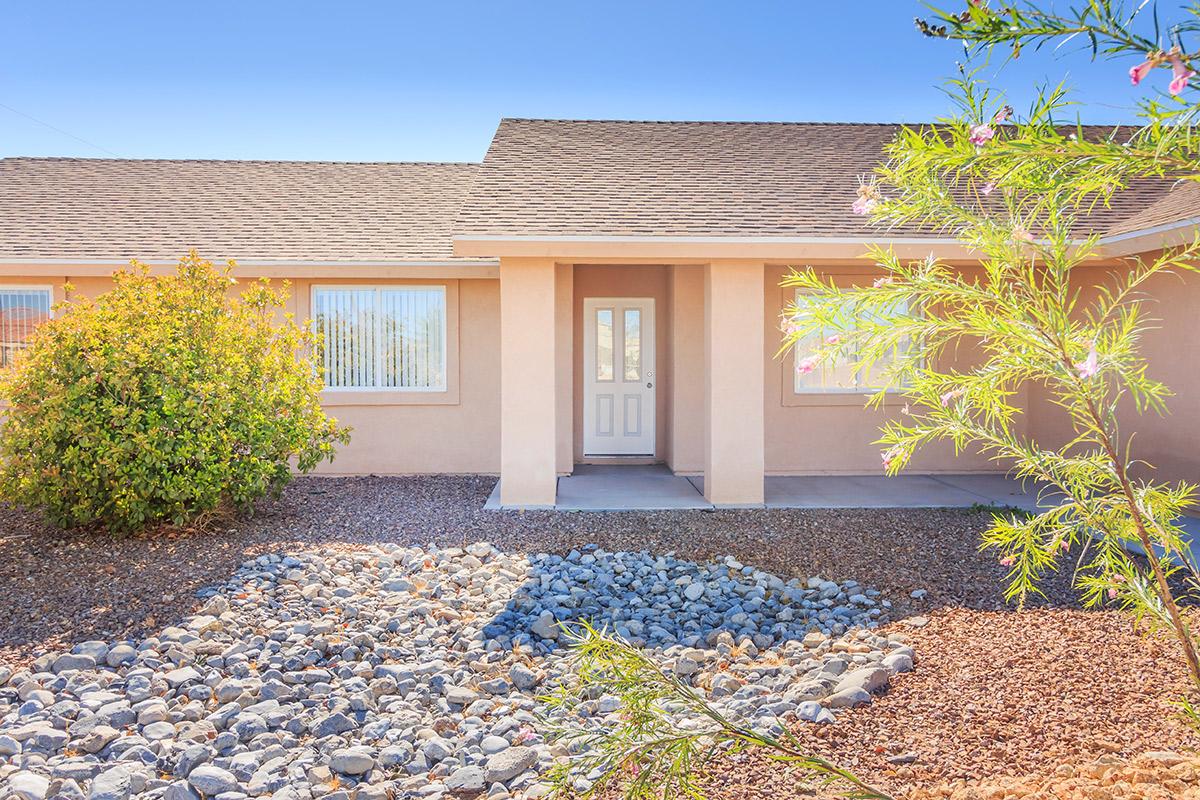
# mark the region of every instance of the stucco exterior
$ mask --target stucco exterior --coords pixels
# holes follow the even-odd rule
[[[94,159],[0,159],[0,286],[50,285],[56,302],[72,291],[93,296],[110,286],[112,273],[135,256],[165,274],[189,248],[213,259],[238,258],[235,276],[291,282],[290,310],[301,322],[311,316],[314,287],[384,287],[376,292],[330,292],[322,296],[400,302],[386,287],[413,286],[412,297],[435,297],[436,334],[429,333],[430,311],[398,323],[401,312],[334,322],[347,355],[337,381],[350,388],[325,391],[326,409],[355,430],[322,474],[499,473],[503,506],[522,507],[554,505],[558,479],[584,461],[664,463],[677,473],[702,477],[707,499],[721,506],[761,505],[764,475],[879,474],[878,428],[904,410],[898,397],[868,412],[863,392],[795,391],[793,356],[780,356],[780,312],[793,295],[779,285],[789,267],[812,267],[846,285],[872,281],[879,271],[864,255],[871,245],[885,245],[900,259],[933,257],[974,273],[976,254],[949,235],[912,226],[881,231],[852,211],[859,176],[870,172],[900,127],[870,124],[656,122],[504,119],[480,164],[263,162]],[[1134,449],[1165,478],[1200,478],[1200,432],[1197,427],[1200,277],[1160,278],[1146,287],[1164,324],[1143,342],[1153,373],[1176,391],[1167,417],[1122,418],[1138,434]],[[1076,273],[1084,290],[1111,269],[1127,269],[1121,258],[1190,240],[1195,235],[1198,197],[1167,181],[1139,181],[1087,216],[1098,263]],[[1067,422],[1038,386],[1016,401],[1026,409],[1017,424],[1037,441],[1053,445],[1068,439]],[[940,445],[917,454],[911,472],[1004,472],[1005,465]],[[419,331],[380,344],[384,324]],[[396,377],[416,363],[433,382]],[[653,309],[653,346],[639,321]],[[953,354],[966,367],[974,354],[964,345]]]
[[[1117,418],[1123,437],[1130,437],[1133,456],[1141,462],[1134,466],[1141,475],[1158,480],[1200,482],[1200,425],[1197,421],[1200,410],[1200,276],[1192,271],[1157,275],[1145,284],[1140,299],[1144,300],[1143,312],[1148,329],[1141,340],[1141,351],[1148,362],[1148,375],[1166,384],[1174,394],[1167,401],[1167,412],[1162,415],[1152,413],[1138,414],[1131,401],[1124,404]],[[1034,391],[1030,401],[1029,430],[1034,439],[1049,446],[1058,446],[1070,440],[1070,424],[1062,410],[1053,404],[1043,388]],[[1081,292],[1081,301],[1095,296],[1096,288],[1110,282],[1112,271],[1120,267],[1096,265],[1082,269],[1075,274],[1075,285]]]
[[[445,285],[447,292],[448,385],[446,393],[421,393],[325,391],[322,403],[330,414],[353,428],[351,442],[339,448],[335,461],[322,463],[315,472],[330,475],[443,473],[498,474],[500,470],[499,445],[500,323],[499,283],[496,279],[342,278],[334,274],[327,277],[271,278],[272,285],[289,291],[288,309],[300,323],[309,319],[313,285]],[[77,296],[95,297],[112,287],[111,277],[73,274],[65,264],[64,275],[34,277],[0,274],[0,286],[29,285],[53,287],[55,302]],[[7,266],[7,271],[20,270],[21,266]]]
[[[496,276],[453,278],[454,268],[443,268],[444,277],[352,277],[303,275],[271,278],[273,285],[289,284],[289,309],[300,322],[309,319],[314,285],[440,285],[447,291],[448,379],[445,393],[326,391],[322,399],[329,413],[355,429],[350,443],[316,472],[329,475],[450,473],[501,474],[505,467],[541,474],[541,504],[553,504],[553,476],[567,474],[585,458],[582,443],[583,301],[590,297],[653,298],[656,306],[657,432],[654,456],[624,460],[662,462],[679,474],[712,476],[727,467],[735,482],[727,504],[755,503],[753,486],[765,475],[870,474],[879,471],[878,428],[888,418],[901,413],[902,399],[888,400],[882,410],[864,409],[866,394],[796,394],[792,384],[793,356],[780,354],[779,318],[793,291],[779,286],[790,267],[780,263],[723,261],[715,268],[702,264],[574,264],[545,259],[504,260]],[[1200,275],[1163,275],[1146,286],[1148,314],[1161,319],[1142,342],[1154,376],[1174,389],[1167,416],[1125,414],[1122,421],[1137,432],[1135,451],[1165,479],[1196,479],[1200,430],[1192,423],[1200,390],[1200,314]],[[78,295],[96,296],[112,286],[111,277],[75,273],[66,265],[58,276],[2,274],[0,285],[51,286],[56,302]],[[1028,411],[1017,424],[1036,440],[1054,446],[1069,437],[1068,419],[1036,387],[1022,403]],[[909,469],[920,473],[1002,472],[1005,467],[973,453],[955,454],[948,445],[923,450]],[[878,272],[867,262],[840,259],[820,262],[816,269],[847,285],[872,281]],[[1085,296],[1117,266],[1086,267],[1078,276]],[[517,410],[505,437],[505,403]],[[514,378],[505,389],[503,376],[506,367]]]

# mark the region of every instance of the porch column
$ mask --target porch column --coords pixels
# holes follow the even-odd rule
[[[705,267],[704,305],[705,385],[705,496],[714,506],[758,506],[764,502],[764,289],[765,267],[762,262],[740,261],[715,261]]]
[[[556,498],[556,440],[557,418],[556,383],[556,265],[551,259],[502,258],[500,265],[501,468],[500,501],[506,507],[552,507]]]
[[[574,464],[574,264],[556,264],[556,339],[557,457],[557,475],[571,474]]]
[[[671,404],[669,421],[671,434],[670,465],[674,472],[692,475],[701,474],[705,467],[706,411],[704,374],[705,356],[705,268],[692,265],[676,265],[671,268],[670,349],[671,366],[670,375]]]

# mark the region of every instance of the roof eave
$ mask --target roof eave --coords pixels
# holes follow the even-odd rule
[[[255,278],[401,278],[405,279],[438,278],[498,278],[498,260],[494,258],[454,258],[450,259],[398,259],[342,260],[268,259],[236,259],[233,273],[236,277]],[[54,277],[69,276],[73,277],[106,276],[130,264],[127,258],[57,258],[13,256],[0,256],[0,276]],[[178,259],[141,259],[155,275],[173,272],[178,264]]]
[[[702,262],[717,259],[749,259],[780,262],[831,259],[864,259],[872,246],[888,247],[900,258],[922,258],[930,256],[947,260],[974,260],[980,257],[978,252],[952,237],[912,237],[880,235],[876,237],[808,236],[796,237],[776,236],[530,235],[459,234],[453,237],[454,253],[461,257],[520,258],[548,258],[579,261],[599,261],[618,260],[629,262],[664,261],[668,263]],[[1100,237],[1096,242],[1095,259],[1119,258],[1192,243],[1200,230],[1200,216],[1151,228]]]
[[[463,234],[453,238],[455,254],[463,257],[488,256],[499,258],[548,258],[576,261],[604,261],[686,263],[728,259],[782,262],[823,259],[863,260],[872,244],[889,247],[902,258],[923,258],[931,255],[948,260],[971,259],[979,257],[972,250],[954,239],[925,237],[880,237],[684,236],[581,236],[555,235],[545,236],[471,235]]]
[[[1104,255],[1116,258],[1130,256],[1162,249],[1190,244],[1194,242],[1200,229],[1200,216],[1148,228],[1104,236],[1099,239],[1098,246]]]

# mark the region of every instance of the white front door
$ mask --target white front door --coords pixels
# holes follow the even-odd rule
[[[653,456],[655,452],[655,401],[656,393],[654,300],[650,298],[586,298],[584,302],[584,399],[584,456],[623,455]]]

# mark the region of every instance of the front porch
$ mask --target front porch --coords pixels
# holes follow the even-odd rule
[[[871,390],[836,382],[811,385],[797,379],[793,358],[780,355],[779,319],[796,295],[780,285],[790,267],[781,261],[683,258],[665,263],[649,255],[620,258],[500,257],[500,478],[491,506],[507,509],[554,508],[581,510],[688,508],[918,507],[1010,503],[1022,494],[989,472],[997,468],[983,453],[956,451],[949,443],[928,447],[910,467],[913,475],[886,481],[879,475],[878,429],[903,410],[904,397],[890,394],[879,407],[863,408]],[[830,262],[820,267],[830,279],[852,284],[872,280],[871,266]],[[612,472],[591,466],[647,466],[641,471]]]
[[[495,501],[503,508],[593,507],[626,503],[680,508],[757,507],[765,503],[765,402],[766,326],[776,324],[765,315],[766,263],[760,260],[673,264],[648,261],[619,264],[592,261],[565,263],[551,258],[501,258],[500,273],[500,480]],[[615,457],[663,467],[637,473],[647,484],[614,482],[616,473],[575,468],[575,464],[608,461]],[[675,473],[704,475],[699,485],[675,477]]]
[[[763,502],[752,507],[779,509],[796,508],[923,508],[989,506],[1012,507],[1034,511],[1039,505],[1034,488],[1002,475],[976,474],[948,474],[944,475],[907,475],[892,477],[878,475],[767,476],[762,479]],[[579,464],[570,475],[557,478],[553,509],[563,511],[610,511],[715,510],[715,506],[704,495],[704,477],[675,475],[665,465],[603,465]],[[498,480],[484,508],[501,511],[501,484]]]

